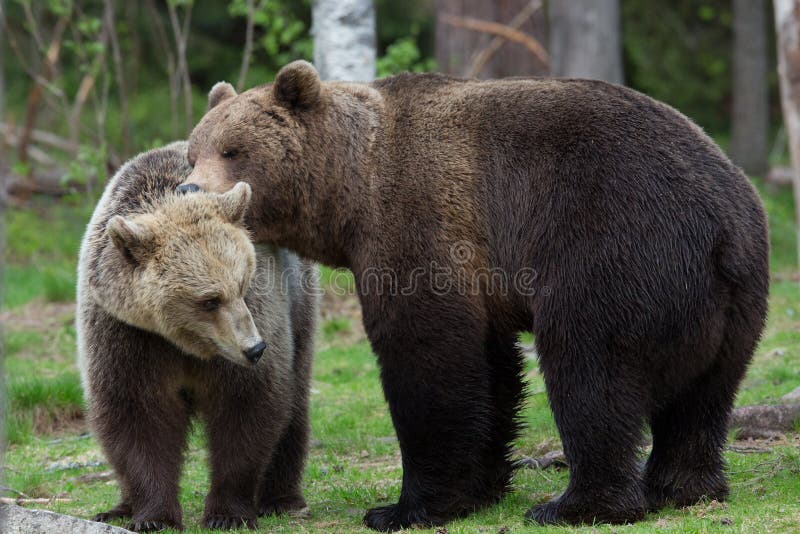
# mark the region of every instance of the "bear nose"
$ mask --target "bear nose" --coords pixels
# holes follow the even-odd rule
[[[192,193],[197,192],[201,190],[198,185],[193,183],[183,184],[177,186],[176,191],[181,194]]]
[[[244,356],[253,364],[257,363],[261,357],[266,347],[266,342],[262,341],[248,349],[243,351]]]

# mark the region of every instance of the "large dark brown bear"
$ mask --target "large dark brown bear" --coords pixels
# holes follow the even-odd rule
[[[209,110],[190,137],[189,159],[194,169],[187,182],[221,193],[241,179],[250,183],[255,197],[248,218],[257,240],[276,243],[328,264],[352,268],[357,283],[366,329],[379,361],[383,386],[401,447],[404,472],[399,503],[370,510],[364,520],[372,529],[391,530],[414,524],[436,525],[499,499],[509,486],[511,444],[519,429],[518,410],[523,397],[522,360],[516,342],[518,331],[533,331],[547,390],[572,476],[563,495],[531,509],[527,517],[540,523],[628,522],[666,504],[689,505],[704,497],[722,500],[728,493],[721,456],[731,405],[764,325],[768,291],[768,237],[764,213],[754,188],[703,132],[675,110],[629,89],[597,81],[529,79],[483,81],[405,74],[367,84],[321,83],[312,65],[297,61],[282,69],[273,83],[237,95],[229,84],[217,84],[209,95]],[[642,473],[637,458],[645,424],[653,431],[653,450]]]

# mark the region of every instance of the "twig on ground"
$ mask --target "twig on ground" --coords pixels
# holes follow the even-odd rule
[[[20,491],[13,488],[2,486],[0,486],[0,491],[13,493],[23,498],[29,499],[31,497],[30,496]]]
[[[16,498],[0,497],[0,503],[5,504],[14,504],[18,505],[31,504],[40,504],[63,503],[72,502],[72,499],[66,498]]]

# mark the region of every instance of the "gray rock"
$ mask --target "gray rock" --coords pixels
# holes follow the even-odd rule
[[[744,406],[734,409],[731,415],[730,426],[738,430],[736,439],[746,439],[751,438],[755,439],[770,438],[793,430],[800,419],[800,404],[788,403],[789,404]]]
[[[800,403],[800,386],[790,392],[782,396],[781,399],[783,402],[794,403]]]
[[[49,534],[54,533],[77,534],[122,534],[131,532],[125,529],[101,523],[81,519],[74,517],[36,509],[28,509],[16,505],[0,504],[0,531],[4,534]]]

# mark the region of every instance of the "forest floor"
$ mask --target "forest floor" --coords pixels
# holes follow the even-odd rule
[[[75,263],[80,238],[90,212],[84,201],[34,202],[29,207],[6,212],[7,244],[3,322],[6,342],[7,438],[2,497],[48,500],[27,505],[87,518],[116,504],[118,485],[84,421],[81,387],[75,361],[74,296]],[[258,530],[273,532],[368,532],[360,523],[366,508],[397,500],[401,476],[399,450],[380,385],[375,359],[361,329],[359,305],[353,296],[333,296],[330,291],[325,298],[312,385],[312,445],[304,485],[311,512],[310,517],[261,518]],[[768,440],[736,440],[734,429],[725,456],[728,463],[731,494],[728,502],[703,502],[684,509],[665,509],[632,526],[585,526],[577,532],[796,532],[800,527],[800,427]],[[773,278],[768,326],[738,398],[737,405],[778,403],[781,396],[800,385],[800,287],[792,268],[794,260],[791,195],[783,191],[762,191],[771,222]],[[498,505],[448,524],[436,533],[478,532],[495,533],[523,531],[566,532],[566,527],[539,528],[524,524],[523,514],[532,504],[546,501],[565,489],[569,471],[557,465],[544,469],[522,468],[515,473],[512,492]],[[522,415],[527,427],[516,444],[517,456],[537,458],[562,448],[533,355],[527,364],[528,399]],[[207,532],[197,528],[209,483],[204,436],[200,428],[193,429],[180,490],[186,532]],[[348,275],[324,270],[323,287],[346,279]],[[531,345],[531,336],[522,336],[522,345]]]

